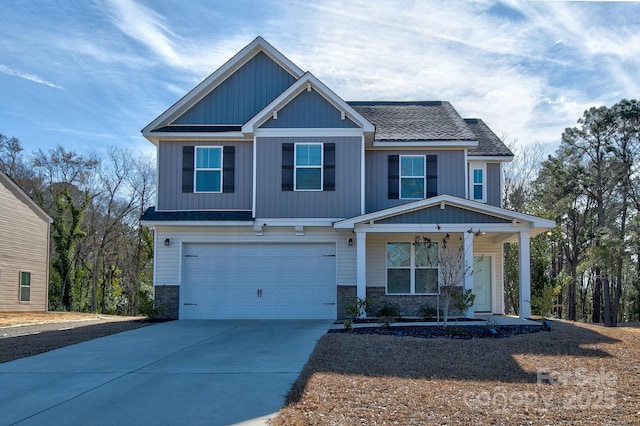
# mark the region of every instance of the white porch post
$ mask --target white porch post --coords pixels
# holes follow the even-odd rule
[[[519,234],[519,314],[520,318],[531,318],[531,288],[530,257],[530,235],[529,231],[520,231]]]
[[[356,232],[356,253],[357,257],[356,261],[357,265],[357,277],[356,275],[357,283],[357,297],[361,299],[366,299],[366,233],[362,232]],[[361,316],[366,318],[366,312],[363,312]]]
[[[473,248],[474,234],[471,232],[463,232],[463,252],[464,260],[463,267],[465,272],[463,280],[463,286],[464,290],[470,289],[473,291],[474,286],[473,277]],[[466,314],[468,318],[473,318],[475,313],[473,304],[468,310]]]

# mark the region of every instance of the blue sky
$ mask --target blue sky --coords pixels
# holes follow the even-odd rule
[[[314,2],[286,0],[276,2],[254,1],[114,0],[20,1],[3,0],[0,15],[0,134],[19,137],[27,151],[59,145],[81,152],[117,145],[153,154],[153,146],[140,135],[140,130],[259,34],[305,71],[311,72],[345,100],[449,100],[463,117],[483,118],[496,133],[522,144],[541,142],[557,146],[564,128],[574,125],[587,107],[612,104],[623,98],[640,98],[640,3],[628,2],[417,1],[327,0]]]

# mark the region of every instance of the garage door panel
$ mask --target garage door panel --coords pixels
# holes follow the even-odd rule
[[[183,251],[182,318],[336,318],[336,263],[335,244],[185,244]]]

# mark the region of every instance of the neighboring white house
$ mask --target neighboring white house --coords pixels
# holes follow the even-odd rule
[[[51,218],[12,180],[5,174],[0,171],[0,311],[46,311],[48,307],[49,256],[49,241]]]

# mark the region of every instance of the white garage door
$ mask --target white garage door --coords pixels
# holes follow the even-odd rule
[[[186,319],[336,319],[336,267],[335,244],[185,244],[183,248],[183,275],[181,299],[181,318]]]

